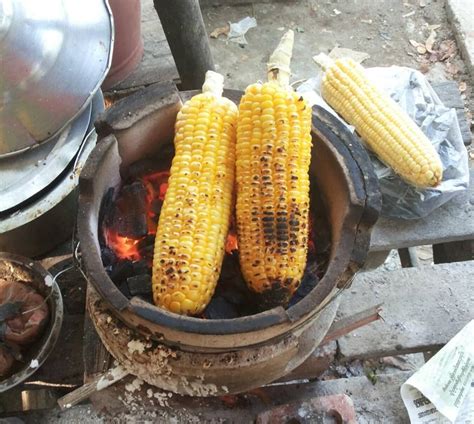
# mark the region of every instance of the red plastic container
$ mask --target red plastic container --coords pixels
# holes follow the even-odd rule
[[[105,80],[102,85],[102,89],[106,90],[111,88],[127,78],[133,71],[141,60],[143,53],[143,41],[141,35],[141,7],[140,0],[108,0],[111,8],[114,21],[114,27],[115,37],[111,67]]]

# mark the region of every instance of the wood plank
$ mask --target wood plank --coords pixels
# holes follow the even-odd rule
[[[381,217],[373,229],[370,247],[370,251],[386,251],[392,249],[447,242],[474,239],[474,169],[470,169],[470,176],[471,183],[467,191],[461,193],[423,219],[413,220],[401,220]]]
[[[362,308],[367,307],[376,302],[383,302],[381,314],[382,319],[359,329],[338,340],[340,354],[347,360],[358,358],[380,357],[406,353],[428,351],[439,348],[446,343],[468,322],[474,317],[474,298],[472,287],[474,280],[474,261],[442,264],[417,268],[407,268],[390,272],[382,271],[374,271],[358,274],[351,287],[343,296],[338,313],[339,318],[352,314],[355,307]]]
[[[84,364],[84,382],[87,383],[93,380],[96,375],[101,374],[109,369],[113,358],[111,356],[104,346],[98,335],[90,318],[89,313],[84,314],[84,342],[82,347],[82,351]]]
[[[36,373],[31,376],[26,385],[30,386],[34,386],[35,382],[44,383],[54,386],[61,386],[65,385],[76,386],[81,385],[83,381],[83,361],[81,347],[83,343],[83,315],[65,315],[59,338],[55,347],[45,362]]]

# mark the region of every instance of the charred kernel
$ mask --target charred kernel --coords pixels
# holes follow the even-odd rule
[[[236,212],[241,269],[245,280],[250,288],[258,293],[267,290],[279,292],[283,289],[284,295],[275,294],[280,300],[287,299],[290,293],[295,290],[304,270],[307,248],[300,241],[302,236],[300,227],[294,229],[297,252],[290,256],[288,250],[290,238],[290,212],[303,209],[309,198],[309,175],[305,176],[309,170],[309,161],[311,157],[311,111],[303,112],[304,102],[298,102],[298,96],[273,83],[255,84],[246,91],[240,102],[241,118],[238,123],[237,154],[236,170],[237,174],[237,193]],[[257,223],[251,220],[250,210],[254,205],[258,205]],[[284,287],[283,283],[287,275],[292,283],[289,287]],[[258,184],[252,185],[254,175],[259,175]],[[290,178],[297,173],[298,180]]]
[[[152,280],[153,286],[154,302],[159,306],[175,312],[189,315],[200,313],[210,300],[216,284],[224,252],[225,239],[228,229],[232,200],[232,189],[234,182],[235,129],[238,114],[236,106],[227,99],[215,95],[204,89],[202,93],[195,96],[185,103],[177,116],[175,140],[176,151],[173,161],[167,194],[162,208],[156,235]],[[171,267],[167,260],[171,256],[182,260],[176,260]],[[216,202],[220,202],[219,207],[214,206]],[[228,159],[224,162],[220,157]],[[192,292],[192,297],[187,295]]]

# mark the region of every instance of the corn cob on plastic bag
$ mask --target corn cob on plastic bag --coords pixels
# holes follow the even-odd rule
[[[467,152],[464,146],[455,110],[445,107],[424,76],[418,71],[403,67],[392,66],[383,68],[367,68],[366,71],[370,79],[395,100],[418,125],[436,148],[443,164],[443,178],[441,184],[434,188],[424,189],[417,188],[405,182],[388,167],[379,160],[369,151],[371,159],[378,177],[383,197],[382,215],[405,219],[413,219],[425,217],[452,198],[456,194],[467,189],[469,182],[469,173]],[[313,105],[318,104],[336,116],[354,132],[353,127],[344,122],[337,114],[321,97],[320,90],[322,71],[316,77],[308,80],[298,87],[297,91],[305,96]]]

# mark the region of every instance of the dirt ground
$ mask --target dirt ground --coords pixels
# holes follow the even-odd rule
[[[224,34],[211,41],[211,49],[219,71],[225,74],[227,87],[243,89],[252,81],[265,79],[266,63],[270,54],[285,30],[290,28],[295,31],[295,44],[292,63],[292,82],[314,76],[315,66],[312,56],[321,52],[327,53],[337,46],[365,52],[371,56],[363,64],[368,67],[397,65],[410,67],[422,71],[432,81],[456,80],[464,98],[469,121],[473,121],[471,112],[474,108],[471,83],[464,64],[455,46],[454,36],[448,21],[443,0],[298,0],[268,3],[260,3],[237,6],[208,7],[202,10],[208,34],[217,28],[225,27],[228,22],[236,23],[247,16],[256,17],[257,27],[249,30],[245,36],[248,41],[246,45],[229,42]]]
[[[235,23],[248,16],[255,17],[258,26],[249,30],[245,36],[248,44],[240,44],[228,41],[224,34],[210,40],[211,49],[219,72],[226,74],[226,86],[243,90],[250,82],[266,79],[266,61],[286,29],[295,30],[295,43],[292,62],[292,82],[314,77],[316,66],[311,57],[321,52],[328,53],[335,47],[343,47],[367,53],[370,57],[364,63],[365,67],[399,65],[417,69],[424,73],[430,81],[436,82],[448,80],[456,80],[465,102],[469,123],[474,109],[474,99],[472,95],[472,84],[463,61],[456,47],[454,36],[447,18],[444,0],[298,0],[267,3],[259,3],[236,6],[207,7],[202,11],[208,34],[230,22]],[[417,248],[417,255],[422,265],[432,263],[431,246]],[[398,253],[392,252],[385,265],[386,270],[400,268]],[[471,161],[474,161],[474,150],[471,145]]]

